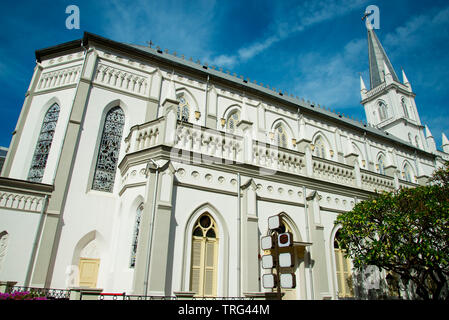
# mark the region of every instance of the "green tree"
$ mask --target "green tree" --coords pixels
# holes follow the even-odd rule
[[[336,224],[341,224],[340,235],[340,240],[347,249],[347,254],[352,260],[355,268],[362,270],[369,265],[374,265],[381,269],[394,272],[400,277],[403,283],[413,283],[416,290],[416,294],[423,299],[449,299],[446,291],[449,278],[449,161],[444,167],[434,172],[428,185],[381,193],[369,199],[356,204],[352,211],[341,214],[336,219]]]

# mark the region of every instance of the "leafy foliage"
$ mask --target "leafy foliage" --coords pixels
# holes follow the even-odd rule
[[[441,299],[444,287],[449,279],[449,161],[445,167],[435,172],[431,179],[431,184],[408,189],[400,189],[393,192],[378,194],[370,199],[356,204],[352,211],[341,214],[336,220],[336,224],[341,224],[340,237],[342,244],[347,247],[348,254],[356,268],[360,270],[369,265],[373,265],[385,270],[398,274],[404,283],[413,282],[416,287],[416,292],[422,299]]]

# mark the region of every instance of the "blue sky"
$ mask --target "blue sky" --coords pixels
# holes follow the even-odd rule
[[[417,1],[396,0],[392,1],[325,1],[317,0],[295,1],[171,1],[151,0],[121,1],[116,0],[76,1],[14,1],[2,2],[0,26],[3,31],[0,35],[0,93],[4,100],[1,105],[0,146],[8,146],[19,115],[35,64],[35,50],[80,38],[85,30],[117,41],[144,45],[150,40],[161,47],[230,71],[360,119],[365,120],[364,110],[360,103],[359,72],[369,87],[368,58],[366,30],[361,18],[367,5],[377,5],[380,10],[380,29],[376,31],[400,79],[403,67],[416,95],[416,102],[422,123],[428,125],[440,149],[442,132],[449,136],[449,67],[449,4],[447,0]],[[80,10],[80,30],[67,29],[64,22],[68,16],[65,12],[67,5],[77,5]]]

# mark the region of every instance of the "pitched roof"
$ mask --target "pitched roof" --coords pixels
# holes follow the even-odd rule
[[[68,50],[73,50],[75,46],[82,47],[87,47],[90,41],[107,47],[116,48],[122,51],[129,52],[142,57],[149,58],[200,73],[206,78],[210,76],[210,80],[217,80],[243,89],[249,93],[261,94],[290,106],[313,113],[318,114],[322,117],[357,130],[403,145],[432,157],[434,155],[418,148],[407,142],[392,135],[387,132],[359,121],[350,118],[342,114],[323,108],[308,101],[307,102],[273,89],[266,88],[258,84],[252,83],[242,76],[238,77],[215,69],[202,64],[185,59],[160,50],[140,45],[130,44],[114,41],[92,33],[85,32],[82,40],[77,40],[36,51],[36,57],[37,61],[41,61],[44,56],[53,55],[57,52]]]

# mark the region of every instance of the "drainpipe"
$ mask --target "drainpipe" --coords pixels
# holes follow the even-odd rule
[[[151,254],[152,242],[153,231],[155,214],[156,206],[156,199],[158,184],[159,170],[160,168],[158,164],[152,159],[150,159],[147,165],[147,170],[151,161],[155,167],[156,173],[156,177],[155,186],[153,194],[152,212],[151,216],[150,227],[148,243],[148,251],[146,267],[145,272],[144,284],[145,292],[144,290],[145,296],[147,296],[148,290],[148,284],[149,266]]]
[[[31,277],[34,265],[36,253],[37,253],[38,246],[41,235],[45,214],[44,214],[47,206],[48,200],[48,195],[45,195],[45,197],[43,201],[40,213],[40,216],[39,223],[37,227],[34,240],[31,254],[27,270],[26,277],[24,284],[25,287],[28,287]]]
[[[305,186],[303,186],[303,197],[304,201],[305,219],[307,242],[311,243],[311,237],[309,225],[308,213],[308,209],[306,191],[307,191]],[[309,259],[308,263],[310,279],[310,282],[312,301],[314,298],[313,275],[311,265],[311,260],[312,246],[310,246],[309,249]]]
[[[238,293],[240,297],[242,295],[241,280],[241,199],[240,201],[241,195],[241,190],[240,192],[241,186],[241,180],[240,173],[237,173],[238,183],[238,215],[237,220],[238,240],[238,244],[237,248],[238,250],[237,257],[238,261],[237,265],[238,285]]]

